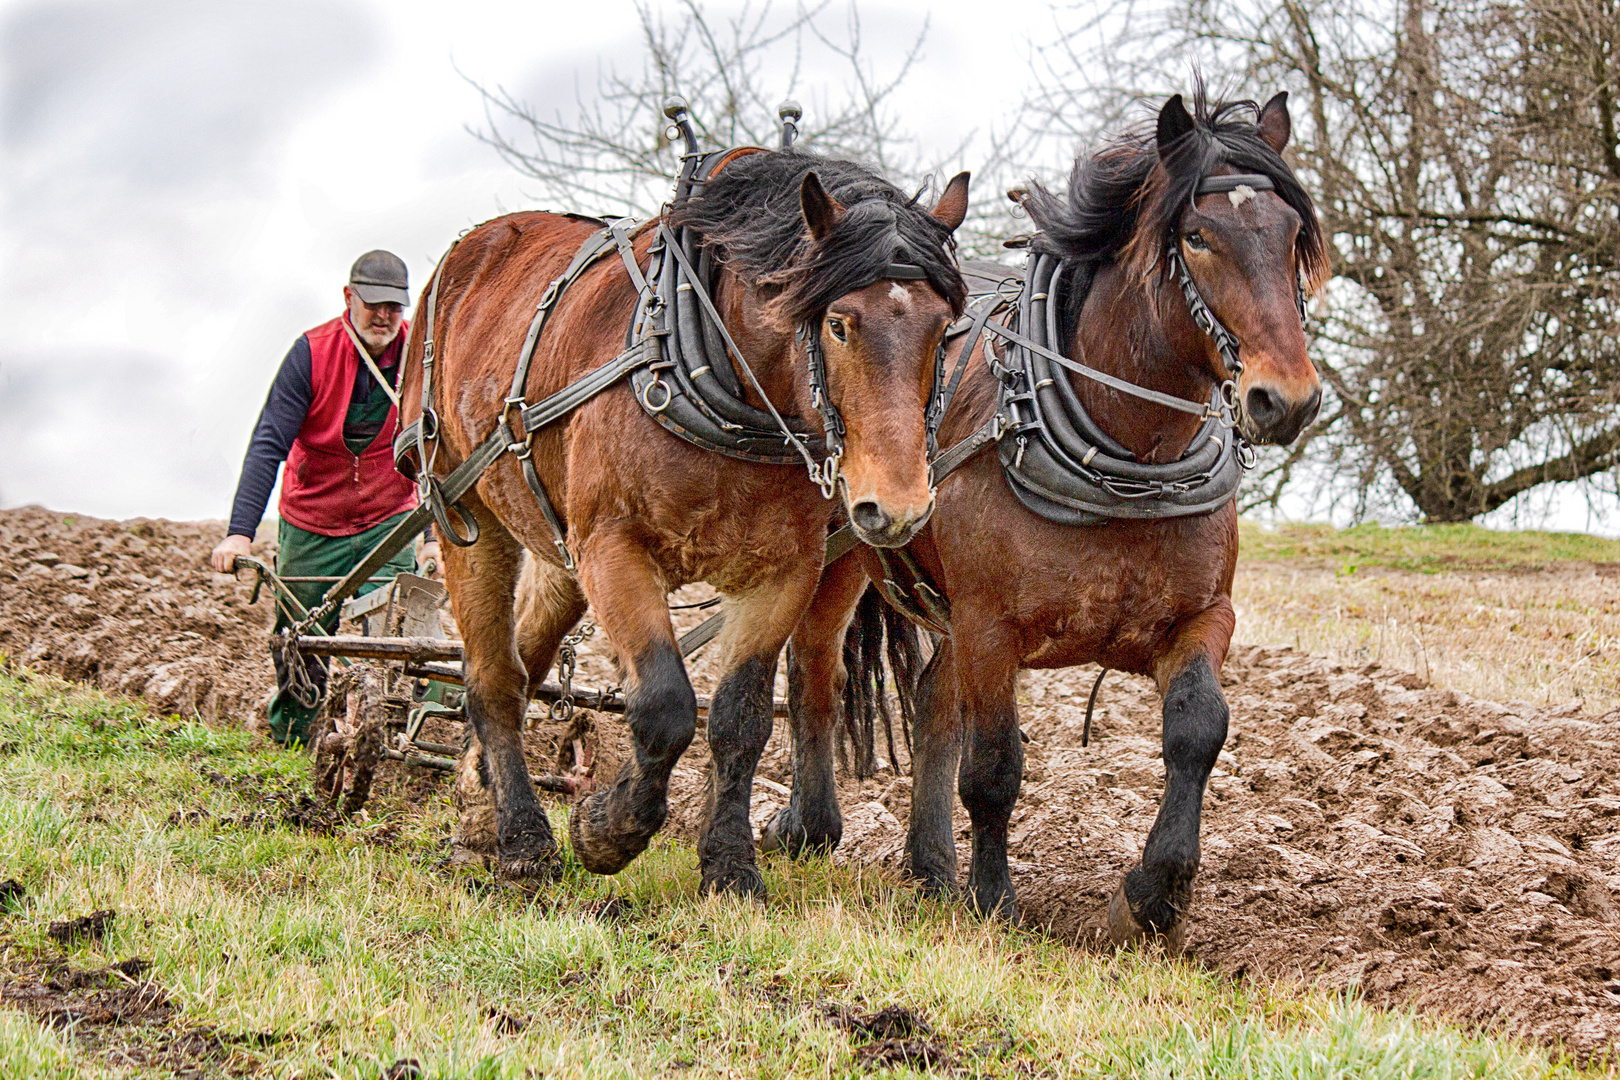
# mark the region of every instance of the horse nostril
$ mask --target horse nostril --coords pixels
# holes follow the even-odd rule
[[[1304,408],[1301,429],[1308,427],[1315,421],[1318,415],[1322,401],[1322,392],[1319,386],[1314,392]]]
[[[1244,401],[1245,410],[1259,430],[1268,430],[1275,426],[1284,416],[1287,410],[1279,395],[1272,391],[1262,387],[1254,387],[1246,395]]]
[[[863,500],[854,504],[850,510],[851,520],[856,527],[868,533],[877,534],[884,532],[892,523],[890,516],[882,510],[874,500]]]

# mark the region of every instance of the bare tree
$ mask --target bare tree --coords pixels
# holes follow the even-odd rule
[[[688,100],[694,124],[711,147],[778,144],[778,102],[796,95],[805,96],[801,138],[819,152],[844,155],[900,172],[918,172],[919,150],[892,108],[892,97],[919,60],[927,32],[927,19],[890,69],[881,73],[870,56],[857,9],[852,3],[840,25],[832,29],[829,0],[782,15],[771,3],[745,4],[734,16],[712,17],[698,0],[683,0],[671,12],[647,0],[637,0],[643,54],[638,68],[603,67],[593,86],[577,86],[573,110],[543,112],[502,87],[478,87],[485,103],[485,125],[473,132],[520,172],[538,182],[544,195],[569,205],[621,214],[653,212],[668,195],[677,156],[661,109],[666,98],[677,94]],[[806,72],[830,69],[838,72],[838,89],[827,91],[809,83]]]
[[[1047,59],[1058,78],[1037,105],[1059,127],[1083,107],[1105,116],[1145,88],[1162,94],[1186,79],[1192,58],[1261,97],[1282,86],[1294,91],[1294,162],[1311,186],[1336,250],[1335,275],[1319,325],[1319,359],[1333,399],[1323,421],[1291,453],[1271,455],[1250,497],[1272,502],[1304,472],[1360,514],[1406,509],[1430,521],[1467,521],[1550,481],[1613,485],[1620,470],[1620,264],[1620,162],[1616,156],[1616,49],[1620,39],[1615,0],[1390,0],[1370,6],[1351,0],[1284,0],[1278,7],[1237,0],[1158,0],[1103,9]],[[1113,29],[1100,50],[1081,45],[1101,29]]]

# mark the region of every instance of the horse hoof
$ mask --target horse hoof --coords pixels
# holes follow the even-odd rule
[[[786,808],[782,808],[772,815],[761,831],[758,842],[759,850],[763,853],[768,853],[785,850],[786,846],[779,832],[779,824],[787,812]]]
[[[562,872],[562,862],[556,849],[552,851],[532,858],[522,857],[502,857],[498,869],[499,876],[506,880],[548,882],[558,879]]]
[[[1184,917],[1179,919],[1167,930],[1156,932],[1149,930],[1140,923],[1132,911],[1122,883],[1110,899],[1108,910],[1108,919],[1110,935],[1115,945],[1121,948],[1139,947],[1152,941],[1160,941],[1169,952],[1177,954],[1183,952],[1187,921]]]
[[[525,820],[512,821],[504,831],[499,842],[499,874],[513,880],[551,880],[561,873],[560,851],[544,811],[536,811]]]
[[[574,854],[588,871],[601,875],[613,875],[625,868],[645,848],[645,844],[635,848],[613,841],[607,819],[607,791],[601,791],[585,798],[574,806],[569,818],[569,834]]]
[[[829,854],[835,850],[841,839],[841,822],[820,832],[813,832],[792,817],[792,811],[786,806],[774,813],[760,833],[759,848],[761,852],[783,851],[790,857],[795,859],[808,854]]]
[[[767,890],[762,874],[754,863],[741,863],[713,869],[704,868],[701,892],[707,895],[728,895],[765,901]]]
[[[974,909],[983,919],[1000,921],[1015,927],[1022,925],[1021,915],[1016,900],[1016,895],[1010,883],[1004,888],[981,891],[972,887],[971,882],[969,894]]]

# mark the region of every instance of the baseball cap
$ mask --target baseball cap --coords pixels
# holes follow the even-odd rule
[[[362,300],[369,304],[392,302],[408,307],[409,301],[407,270],[403,261],[393,253],[383,250],[373,250],[361,256],[352,266],[348,284]]]

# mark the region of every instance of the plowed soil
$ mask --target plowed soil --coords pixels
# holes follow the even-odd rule
[[[0,651],[16,662],[147,701],[159,709],[198,714],[211,721],[247,719],[274,684],[264,635],[274,616],[269,602],[248,606],[249,588],[207,567],[208,551],[224,536],[223,522],[111,521],[28,508],[0,512]]]
[[[1620,1019],[1620,711],[1599,715],[1486,701],[1427,685],[1412,673],[1375,665],[1354,669],[1285,648],[1236,646],[1222,673],[1233,729],[1205,801],[1204,862],[1187,946],[1193,958],[1239,977],[1319,978],[1334,986],[1357,986],[1375,1004],[1406,1005],[1564,1045],[1584,1057],[1614,1048]],[[272,682],[263,640],[269,605],[246,606],[247,588],[209,572],[202,561],[220,531],[216,523],[98,522],[30,509],[0,513],[0,650],[15,660],[225,722],[247,722]],[[1162,790],[1158,696],[1149,681],[1112,673],[1104,684],[1090,748],[1079,747],[1085,697],[1095,670],[1027,674],[1020,687],[1028,764],[1012,830],[1013,871],[1026,921],[1086,947],[1104,947],[1106,899],[1141,850]],[[883,767],[876,779],[842,784],[845,836],[837,858],[900,868],[910,780]],[[670,831],[693,836],[701,812],[707,754],[700,736],[672,780]],[[790,779],[786,726],[779,723],[761,766],[753,810],[757,827],[783,802]],[[620,718],[597,717],[598,776],[610,776],[627,750]],[[601,633],[582,644],[579,683],[596,687],[614,676]],[[555,771],[555,734],[544,728],[529,738],[535,772]],[[691,666],[698,694],[713,690],[713,658],[699,655]],[[966,818],[958,812],[960,856],[966,866]],[[676,617],[683,630],[710,613],[694,611]],[[675,601],[702,599],[702,590],[686,589]]]

